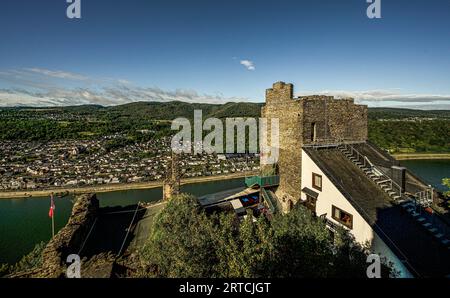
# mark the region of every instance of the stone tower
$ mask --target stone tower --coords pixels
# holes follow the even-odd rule
[[[355,104],[353,99],[349,98],[343,99],[336,99],[331,96],[321,96],[317,95],[294,98],[293,85],[282,82],[276,82],[272,88],[266,90],[266,102],[262,109],[262,117],[268,119],[279,118],[279,155],[278,164],[280,183],[276,194],[285,213],[301,198],[301,183],[302,147],[306,145],[340,143],[353,141],[358,142],[363,142],[367,140],[367,106]]]
[[[166,175],[163,185],[163,200],[167,200],[171,199],[174,195],[176,195],[180,193],[180,180],[181,176],[179,166],[179,155],[173,152],[172,151],[171,161],[171,165],[167,168]]]

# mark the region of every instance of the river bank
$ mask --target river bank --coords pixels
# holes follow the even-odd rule
[[[14,264],[19,261],[21,257],[33,250],[36,244],[42,241],[48,242],[52,235],[52,222],[48,215],[50,203],[49,195],[41,197],[34,197],[30,199],[0,199],[0,264],[5,263]],[[155,187],[146,189],[131,189],[97,193],[97,197],[101,208],[106,207],[123,207],[137,204],[138,202],[153,204],[162,200],[162,187]],[[196,183],[186,183],[181,186],[181,191],[199,197],[209,194],[244,186],[244,177],[229,179],[225,178],[215,181],[204,181]],[[54,215],[55,227],[55,233],[66,225],[72,211],[74,202],[74,195],[69,195],[63,198],[55,198],[54,202],[56,207]]]
[[[393,154],[394,157],[398,160],[429,160],[446,159],[450,159],[450,153],[404,153],[400,154]]]
[[[29,191],[0,192],[0,199],[12,199],[40,197],[49,196],[52,194],[77,195],[89,193],[101,193],[118,191],[129,190],[149,189],[162,187],[163,183],[162,181],[154,181],[150,182],[135,183],[123,184],[116,184],[95,186],[71,188],[59,188],[43,190]],[[243,177],[256,174],[256,172],[244,172],[240,173],[237,173],[225,175],[211,176],[188,178],[181,180],[181,185],[214,181],[227,180],[238,178],[243,178]]]

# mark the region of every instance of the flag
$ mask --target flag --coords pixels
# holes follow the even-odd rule
[[[51,201],[49,213],[49,217],[52,218],[53,218],[54,214],[55,206],[53,197],[53,193],[51,196]]]

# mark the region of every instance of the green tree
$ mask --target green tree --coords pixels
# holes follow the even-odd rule
[[[157,276],[170,277],[204,277],[213,275],[211,264],[217,263],[214,246],[211,240],[211,229],[213,228],[205,213],[201,211],[196,200],[192,197],[187,195],[180,195],[170,201],[164,209],[155,220],[149,243],[144,250],[144,256],[148,263],[154,265],[157,269],[155,273]]]
[[[445,192],[443,193],[447,196],[450,196],[450,178],[444,178],[442,181],[442,185],[446,186],[449,189]]]
[[[44,242],[41,242],[36,245],[31,252],[21,258],[17,263],[13,265],[5,264],[0,264],[0,277],[15,273],[27,271],[39,267],[42,263],[42,252],[46,245]]]
[[[305,207],[299,205],[287,215],[278,214],[270,222],[264,217],[259,217],[255,223],[250,213],[243,221],[239,221],[233,213],[206,214],[193,196],[182,195],[172,199],[157,217],[149,240],[141,254],[143,265],[152,269],[150,276],[165,277],[280,277],[365,277],[367,265],[366,261],[367,253],[366,249],[354,241],[350,234],[344,229],[337,231],[334,238],[323,222],[313,217]],[[383,276],[389,276],[390,267],[383,264]]]

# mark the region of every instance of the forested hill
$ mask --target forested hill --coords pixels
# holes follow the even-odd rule
[[[213,104],[191,103],[176,101],[170,102],[138,102],[121,105],[106,107],[95,105],[87,105],[64,107],[48,107],[36,108],[28,107],[6,108],[0,108],[0,117],[38,118],[43,117],[55,117],[62,118],[65,116],[79,116],[99,118],[119,118],[128,117],[159,120],[172,120],[178,117],[193,118],[194,114],[194,110],[202,110],[203,118],[217,117],[215,118],[238,117],[259,117],[262,103],[254,103],[240,102],[242,103],[231,102],[223,104]]]
[[[450,110],[416,110],[412,109],[390,108],[369,108],[369,119],[375,120],[384,119],[394,120],[397,119],[401,120],[406,119],[415,119],[413,118],[421,119],[419,118],[426,119],[450,119]]]
[[[48,107],[36,108],[28,107],[6,108],[0,108],[3,116],[10,113],[16,116],[33,116],[29,113],[35,113],[36,117],[54,114],[66,115],[78,115],[107,116],[111,118],[118,117],[137,117],[149,119],[164,120],[172,120],[178,117],[192,118],[195,110],[202,110],[203,116],[208,117],[226,118],[227,117],[259,117],[261,108],[264,103],[240,102],[231,102],[223,104],[213,104],[191,103],[176,101],[170,102],[138,102],[121,105],[106,107],[98,105],[88,105],[61,107]],[[420,110],[393,108],[369,108],[369,120],[387,120],[424,119],[450,119],[450,110]]]
[[[7,108],[0,108],[0,140],[25,140],[42,141],[58,139],[72,139],[93,138],[115,133],[124,133],[134,140],[142,140],[139,130],[148,130],[152,131],[151,135],[144,138],[162,136],[170,134],[170,121],[178,117],[193,118],[195,110],[202,110],[203,118],[252,117],[260,117],[260,113],[263,103],[236,102],[221,104],[208,104],[177,102],[137,102],[123,105],[107,107],[92,105],[61,107],[33,108],[29,107]],[[369,139],[380,146],[393,152],[450,152],[450,110],[423,111],[419,110],[387,108],[369,108]]]

